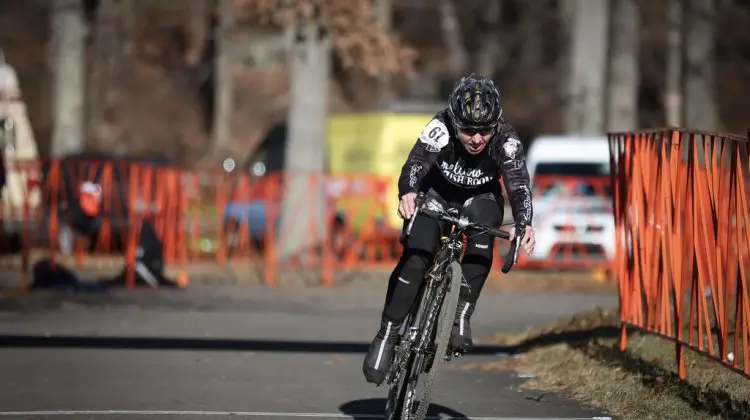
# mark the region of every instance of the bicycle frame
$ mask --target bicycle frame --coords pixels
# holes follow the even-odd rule
[[[411,408],[413,403],[419,401],[420,407],[416,415],[417,420],[423,418],[429,404],[429,395],[437,372],[437,368],[442,362],[450,360],[452,355],[461,356],[458,352],[449,352],[447,341],[454,315],[445,311],[455,311],[458,300],[459,289],[463,285],[469,287],[462,275],[459,262],[463,249],[462,235],[467,235],[472,230],[509,240],[510,234],[492,227],[470,222],[466,217],[459,217],[458,210],[454,209],[444,210],[440,204],[435,201],[426,200],[423,192],[417,196],[417,208],[405,230],[406,237],[410,234],[417,214],[422,213],[437,220],[450,223],[443,229],[440,245],[417,296],[417,300],[408,315],[405,324],[406,329],[403,333],[397,345],[394,363],[386,378],[391,388],[386,405],[386,419],[393,419],[392,415],[408,410],[407,418],[411,419]],[[502,270],[506,274],[515,262],[523,228],[517,227],[516,234]],[[421,373],[427,373],[428,381],[424,394],[420,397],[415,397],[417,379]]]
[[[509,233],[490,226],[472,222],[464,217],[459,217],[457,209],[453,209],[444,210],[441,205],[433,200],[428,200],[424,193],[420,192],[417,197],[417,208],[414,214],[409,221],[405,234],[407,237],[410,233],[416,218],[417,214],[422,214],[439,221],[448,222],[452,230],[449,234],[447,243],[451,251],[455,251],[461,252],[463,249],[463,243],[460,239],[462,234],[466,234],[470,230],[474,230],[504,239],[510,239]],[[515,228],[515,235],[501,271],[504,273],[508,273],[517,260],[521,240],[524,234],[525,226],[517,225]],[[446,244],[443,240],[440,249],[442,251]],[[436,253],[435,262],[440,254],[440,251]],[[456,255],[452,252],[451,257]]]
[[[436,220],[448,222],[447,230],[444,226],[441,238],[441,243],[430,267],[420,291],[417,296],[421,304],[415,306],[413,310],[416,314],[418,307],[425,303],[423,298],[424,292],[436,287],[438,288],[437,304],[439,304],[445,292],[440,286],[443,271],[451,262],[460,260],[463,249],[462,235],[468,235],[470,230],[475,230],[481,233],[486,232],[493,236],[509,240],[510,234],[495,228],[472,222],[464,217],[459,217],[458,210],[453,208],[446,210],[434,200],[428,200],[424,192],[419,192],[417,199],[417,209],[407,225],[406,236],[410,234],[417,215],[421,213]],[[518,249],[523,233],[517,231],[502,269],[505,274],[517,260]],[[404,335],[410,345],[416,337],[416,331],[407,331]],[[423,349],[427,343],[420,340],[417,349]],[[462,276],[462,285],[469,288],[469,286]],[[410,329],[415,330],[413,324]]]

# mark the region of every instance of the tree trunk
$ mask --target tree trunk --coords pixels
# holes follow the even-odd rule
[[[189,20],[188,24],[189,30],[189,39],[184,58],[186,63],[190,67],[194,67],[199,64],[208,38],[209,22],[209,4],[208,0],[191,0],[187,5],[189,9]]]
[[[450,76],[455,79],[461,76],[465,72],[469,65],[468,55],[463,41],[460,22],[458,18],[456,7],[454,0],[439,0],[438,6],[441,18],[441,25],[445,43],[446,43],[448,66]]]
[[[683,22],[684,6],[682,0],[669,0],[667,12],[667,60],[664,98],[666,121],[668,126],[679,127],[682,125],[683,115],[683,71],[682,67],[683,63]]]
[[[85,146],[84,115],[85,67],[85,35],[87,30],[83,15],[83,0],[56,0],[53,2],[51,40],[50,46],[52,50],[52,67],[54,72],[53,119],[51,154],[56,157],[81,151]]]
[[[332,44],[327,32],[315,18],[301,22],[290,30],[294,31],[293,42],[291,50],[291,102],[288,121],[289,127],[286,141],[284,191],[281,215],[279,260],[283,261],[299,253],[321,245],[325,236],[325,194],[322,176],[325,169],[325,140],[328,105],[328,88],[331,66]],[[306,252],[299,256],[305,258]]]
[[[543,68],[544,47],[545,25],[545,14],[550,4],[542,0],[537,1],[525,1],[522,7],[523,12],[522,16],[521,30],[524,47],[521,52],[520,59],[520,67],[529,78],[533,78],[535,73],[539,73]]]
[[[487,26],[488,28],[483,35],[483,41],[476,61],[478,72],[482,75],[492,78],[497,67],[501,54],[500,26],[502,9],[502,0],[487,0],[486,6],[483,10],[486,14]]]
[[[713,0],[689,0],[686,5],[687,9],[685,17],[686,22],[685,33],[686,52],[685,61],[685,98],[684,123],[687,128],[695,130],[720,131],[721,127],[716,104],[715,87],[714,60],[713,52],[715,44],[715,22],[716,12]],[[699,164],[704,165],[706,158],[706,151],[704,146],[709,146],[702,141],[695,141],[695,149]],[[727,160],[732,158],[727,154]],[[720,146],[718,142],[713,146]]]
[[[567,100],[567,132],[585,135],[602,135],[605,130],[606,78],[607,39],[609,18],[609,0],[566,0],[573,2],[566,7],[567,11],[572,11],[571,68]]]
[[[612,46],[608,49],[611,55],[609,70],[607,121],[608,130],[621,132],[638,128],[639,52],[639,9],[635,0],[612,0],[611,26],[610,41]]]
[[[219,153],[228,148],[232,140],[232,121],[234,105],[233,96],[233,86],[231,36],[235,23],[232,6],[230,0],[219,0],[219,22],[215,34],[216,51],[214,63],[214,100],[215,106],[213,120],[213,149],[215,153]]]
[[[685,91],[685,122],[690,129],[711,130],[721,130],[715,99],[714,48],[715,42],[714,33],[715,17],[716,13],[713,0],[691,0],[687,3],[686,28],[686,58]]]
[[[137,60],[136,47],[137,33],[136,24],[138,13],[138,5],[136,0],[120,0],[121,20],[119,64],[117,68],[117,77],[121,91],[117,105],[120,109],[131,110],[135,105],[135,93],[137,84],[135,70],[135,64]],[[133,140],[142,135],[138,127],[138,122],[130,111],[119,118],[119,125],[121,130],[118,142],[118,154],[127,154],[130,149],[128,145],[133,144]]]
[[[118,104],[118,83],[117,70],[119,66],[120,44],[121,35],[119,18],[120,8],[117,0],[101,0],[97,6],[93,39],[94,43],[87,101],[89,134],[100,150],[114,150],[118,147],[115,143],[116,135],[112,129],[112,121],[107,121],[105,117]]]
[[[375,10],[377,19],[380,25],[386,33],[390,33],[392,29],[392,0],[375,0]],[[387,99],[390,99],[391,81],[390,75],[386,74],[382,74],[378,76],[378,97],[381,102]]]

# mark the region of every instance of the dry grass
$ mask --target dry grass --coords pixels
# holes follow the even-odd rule
[[[498,268],[490,277],[485,287],[491,290],[503,292],[540,292],[593,293],[617,293],[617,283],[609,279],[601,279],[597,281],[594,270],[545,270],[515,269],[507,274],[498,274],[500,270]]]
[[[621,353],[618,349],[618,321],[616,311],[602,309],[572,317],[547,327],[534,329],[512,336],[504,335],[496,337],[496,343],[518,345],[523,354],[513,362],[511,367],[521,372],[535,374],[535,378],[525,383],[524,388],[562,392],[582,402],[602,409],[619,419],[750,419],[750,382],[744,377],[723,367],[719,364],[690,351],[685,351],[688,381],[679,381],[673,343],[653,336],[631,333],[628,351]]]

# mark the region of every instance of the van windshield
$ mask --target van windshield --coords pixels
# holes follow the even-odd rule
[[[544,162],[537,165],[535,172],[536,175],[555,175],[578,176],[605,176],[610,174],[610,166],[609,162],[605,163],[581,162]]]
[[[569,193],[571,185],[576,196],[583,197],[601,197],[612,198],[612,193],[608,179],[600,179],[609,176],[610,163],[586,162],[544,162],[538,164],[534,175],[537,180],[534,186],[536,196],[548,198],[560,196]],[[570,180],[565,181],[556,177],[581,177],[580,181],[574,181],[572,185]],[[543,185],[536,185],[540,180]],[[541,181],[543,177],[546,181]]]

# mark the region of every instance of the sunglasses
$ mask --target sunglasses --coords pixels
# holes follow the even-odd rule
[[[457,130],[464,134],[468,136],[472,136],[476,134],[479,134],[483,136],[490,135],[495,131],[495,127],[493,126],[485,128],[479,129],[468,127],[464,127],[456,126]]]

